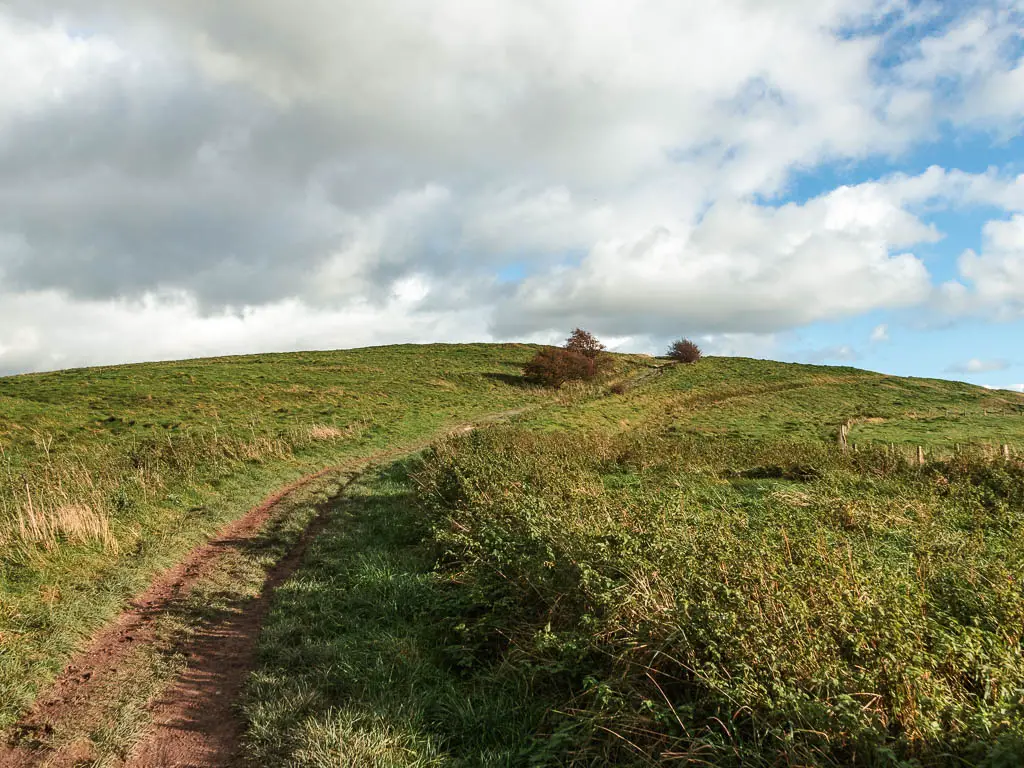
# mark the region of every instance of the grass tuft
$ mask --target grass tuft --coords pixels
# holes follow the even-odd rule
[[[49,550],[66,541],[72,544],[86,544],[95,543],[107,551],[116,553],[118,549],[117,541],[112,534],[108,517],[83,504],[64,503],[52,509],[40,509],[32,504],[30,492],[26,492],[27,502],[18,512],[18,526],[15,534],[7,533],[6,546],[27,545],[40,545]]]

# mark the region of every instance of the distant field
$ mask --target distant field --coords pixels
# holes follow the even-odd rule
[[[367,475],[335,502],[330,520],[294,576],[278,590],[244,702],[246,755],[257,764],[414,766],[668,764],[757,765],[1013,765],[1024,752],[1024,680],[1020,628],[1024,623],[1024,468],[995,455],[1001,443],[1024,455],[1024,396],[942,381],[892,377],[846,368],[716,357],[655,370],[662,360],[616,355],[614,370],[596,384],[554,392],[526,385],[518,374],[536,347],[510,344],[413,346],[211,359],[0,378],[0,726],[8,726],[76,649],[155,575],[273,490],[321,467],[420,448],[448,429],[491,414],[515,411],[515,426],[487,427]],[[116,756],[134,736],[89,735]],[[145,701],[118,704],[142,728]],[[288,525],[292,542],[313,513],[309,508]],[[849,425],[849,453],[835,445],[842,424]]]

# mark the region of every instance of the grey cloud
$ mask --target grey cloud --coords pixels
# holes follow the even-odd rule
[[[306,211],[275,191],[224,186],[163,183],[153,185],[95,174],[79,178],[22,185],[16,194],[0,190],[0,226],[21,235],[31,254],[7,266],[6,277],[13,286],[25,289],[60,288],[82,297],[101,298],[141,294],[153,289],[186,288],[207,301],[225,303],[260,302],[296,291],[308,263],[325,254],[333,241],[334,231],[318,228]]]
[[[417,132],[430,134],[431,114],[414,121],[369,119],[348,103],[349,94],[283,106],[244,82],[211,82],[203,79],[193,63],[168,54],[141,59],[141,72],[115,73],[82,91],[0,124],[0,231],[25,243],[19,258],[0,261],[8,284],[23,290],[58,288],[85,299],[136,296],[151,290],[186,289],[210,307],[259,303],[295,294],[315,301],[323,291],[309,287],[324,264],[344,251],[383,210],[441,177],[459,198],[428,212],[430,219],[411,221],[406,217],[376,222],[382,233],[356,270],[359,290],[372,299],[386,296],[388,284],[411,270],[441,274],[473,272],[503,250],[502,244],[471,252],[462,240],[461,200],[470,200],[488,174],[467,160],[445,167],[448,156],[414,144]],[[342,286],[329,294],[346,294]]]
[[[305,200],[302,185],[283,181],[278,167],[263,164],[250,152],[240,127],[270,119],[267,110],[236,88],[207,89],[186,72],[152,82],[136,78],[107,82],[31,113],[14,117],[0,127],[0,230],[21,238],[28,250],[20,259],[0,264],[11,287],[25,289],[59,288],[81,297],[102,298],[141,294],[154,289],[185,288],[214,303],[260,302],[296,291],[304,268],[324,255],[336,237],[338,225],[325,215],[323,203]]]
[[[744,200],[778,193],[794,167],[903,149],[930,127],[927,109],[887,123],[894,85],[877,81],[873,58],[879,47],[869,22],[855,40],[832,35],[838,24],[867,22],[892,10],[891,2],[793,0],[769,4],[738,0],[695,9],[667,0],[636,5],[582,1],[366,3],[313,0],[297,8],[274,0],[49,0],[11,0],[0,12],[69,30],[84,45],[103,36],[124,55],[69,86],[48,83],[31,110],[0,112],[0,277],[4,291],[56,291],[73,303],[183,292],[210,318],[226,307],[267,306],[293,298],[318,311],[366,302],[386,307],[398,282],[416,274],[432,287],[415,313],[480,309],[499,336],[538,333],[578,321],[604,334],[762,333],[917,297],[927,274],[916,260],[865,243],[911,243],[924,239],[915,219],[893,205],[890,220],[832,233],[813,215],[792,224],[774,208],[737,223],[731,213]],[[664,230],[684,243],[645,282],[637,276],[654,263],[643,233]],[[810,232],[799,253],[778,246],[775,231]],[[512,284],[495,279],[499,264],[521,265],[527,278]],[[709,209],[725,211],[714,227],[700,215]],[[834,275],[815,272],[821,263],[835,266]]]

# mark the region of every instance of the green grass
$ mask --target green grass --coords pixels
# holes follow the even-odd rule
[[[865,444],[894,442],[941,451],[968,444],[1018,443],[1024,452],[1024,396],[1009,391],[993,391],[957,382],[887,376],[845,367],[814,366],[737,358],[704,358],[699,364],[671,366],[636,391],[568,408],[546,424],[561,428],[599,428],[617,431],[627,426],[655,423],[694,435],[748,439],[783,438],[835,440],[840,423],[851,423],[850,441]]]
[[[534,348],[522,345],[438,345],[190,361],[0,378],[0,540],[0,726],[9,724],[78,646],[164,568],[272,490],[311,470],[420,446],[446,428],[497,412],[523,409],[515,428],[496,427],[443,443],[407,476],[407,464],[368,477],[339,500],[333,519],[294,578],[280,590],[263,637],[261,663],[245,698],[248,755],[258,765],[590,765],[698,761],[714,764],[1014,765],[1021,753],[1022,498],[1020,465],[991,459],[992,447],[1005,442],[1024,452],[1024,397],[943,381],[891,377],[849,369],[717,357],[654,372],[652,359],[620,358],[609,381],[552,392],[524,386],[517,373]],[[145,719],[138,696],[128,696],[90,737],[104,754],[120,754]],[[138,665],[159,688],[174,668],[147,656]],[[842,455],[834,445],[842,423],[859,450]],[[652,375],[619,395],[611,383],[646,371]],[[909,461],[919,444],[927,451],[925,468]]]
[[[452,584],[432,570],[432,552],[424,546],[425,526],[411,499],[403,462],[368,476],[336,504],[330,525],[313,547],[300,571],[276,594],[276,607],[267,621],[260,648],[261,665],[248,686],[244,709],[250,723],[245,755],[253,765],[366,766],[507,765],[531,744],[532,737],[545,715],[545,702],[531,699],[528,679],[513,669],[488,668],[480,673],[462,666],[449,624],[455,610]]]
[[[190,549],[273,490],[312,470],[419,443],[448,427],[491,413],[573,398],[522,385],[516,376],[534,348],[512,344],[404,346],[333,352],[266,355],[76,370],[0,379],[0,728],[11,723],[40,687],[61,669],[68,656],[146,585],[157,571],[175,563]],[[622,358],[620,368],[635,365]]]
[[[521,417],[515,427],[494,427],[439,443],[421,461],[382,473],[338,504],[337,516],[298,575],[280,591],[263,637],[261,663],[246,696],[248,758],[257,764],[421,766],[651,765],[1010,766],[1024,761],[1024,591],[1024,466],[984,455],[986,443],[1024,441],[1023,398],[947,382],[899,379],[859,371],[711,358],[696,366],[669,368],[626,394],[550,405]],[[850,423],[858,452],[840,453],[834,439],[841,423]],[[920,468],[893,444],[925,445],[929,463]]]

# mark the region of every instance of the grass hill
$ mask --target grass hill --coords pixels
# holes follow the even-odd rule
[[[519,344],[380,348],[127,366],[0,379],[0,444],[3,448],[0,716],[8,724],[75,649],[153,576],[272,489],[312,470],[385,451],[413,450],[446,429],[496,412],[519,411],[511,422],[444,439],[416,458],[389,461],[345,490],[294,575],[277,589],[243,701],[246,757],[264,765],[579,765],[668,763],[726,765],[1016,765],[1024,756],[1024,592],[1024,467],[997,451],[1001,443],[1024,449],[1024,397],[945,381],[897,378],[850,369],[718,357],[655,370],[651,359],[621,356],[605,381],[556,393],[525,385],[517,374],[534,349]],[[127,749],[128,730],[89,733],[101,752]],[[842,424],[849,425],[849,452],[835,445]]]
[[[314,470],[404,445],[410,448],[446,428],[489,413],[549,402],[551,394],[516,385],[515,377],[533,349],[522,345],[409,345],[336,352],[263,355],[83,369],[0,378],[0,725],[10,723],[41,683],[53,677],[75,649],[163,569],[276,488]]]

